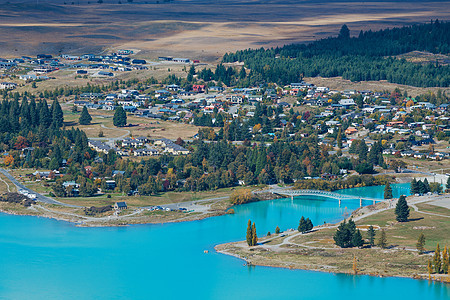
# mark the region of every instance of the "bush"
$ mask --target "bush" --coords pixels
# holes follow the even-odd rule
[[[232,204],[235,205],[243,204],[251,202],[255,199],[251,191],[247,189],[239,189],[241,190],[236,190],[231,194],[230,199]]]

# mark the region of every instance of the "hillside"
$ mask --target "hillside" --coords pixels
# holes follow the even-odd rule
[[[248,68],[261,75],[263,80],[286,84],[300,80],[303,76],[310,77],[320,76],[325,77],[341,76],[352,81],[385,80],[394,83],[426,87],[434,86],[448,87],[450,83],[450,68],[437,63],[421,64],[415,64],[404,60],[392,58],[393,56],[417,50],[443,54],[448,54],[450,50],[450,23],[436,20],[429,23],[375,31],[360,31],[358,37],[351,37],[349,27],[343,25],[338,36],[318,40],[309,44],[293,44],[278,48],[262,49],[250,49],[228,54],[223,57],[223,62],[243,61]]]
[[[388,27],[408,25],[418,22],[426,22],[433,18],[445,19],[450,13],[450,7],[444,2],[406,1],[381,1],[332,1],[328,0],[310,1],[237,1],[233,0],[219,1],[149,1],[135,0],[130,4],[125,0],[120,5],[118,0],[103,0],[102,5],[95,0],[41,0],[37,1],[3,0],[0,8],[2,40],[0,50],[0,57],[6,57],[44,53],[56,54],[61,53],[81,54],[86,53],[100,53],[105,50],[121,48],[140,49],[142,57],[156,58],[160,55],[197,57],[202,60],[215,61],[221,58],[224,53],[248,48],[271,47],[314,40],[331,35],[336,35],[341,25],[345,23],[355,32],[369,28],[376,30]]]

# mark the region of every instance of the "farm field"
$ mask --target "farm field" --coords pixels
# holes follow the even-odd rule
[[[187,56],[205,61],[216,61],[226,52],[252,47],[253,48],[277,46],[297,42],[309,41],[337,33],[341,25],[347,23],[355,36],[362,29],[377,29],[428,21],[435,18],[444,19],[448,17],[450,10],[447,1],[389,1],[385,2],[367,1],[363,2],[351,1],[252,1],[251,5],[232,0],[211,3],[207,1],[181,1],[148,3],[143,1],[135,1],[131,4],[96,3],[85,1],[64,5],[62,1],[52,0],[44,3],[9,1],[0,7],[0,14],[9,17],[1,19],[0,26],[4,38],[0,52],[0,56],[46,53],[100,53],[119,48],[126,48],[140,50],[139,57],[155,58],[159,55]]]

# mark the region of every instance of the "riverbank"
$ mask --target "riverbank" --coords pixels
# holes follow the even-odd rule
[[[219,197],[182,202],[161,204],[160,208],[155,210],[149,207],[131,207],[122,211],[111,211],[93,216],[87,216],[84,211],[84,207],[74,207],[38,202],[37,204],[27,207],[17,203],[0,202],[0,212],[15,215],[25,215],[56,219],[76,224],[76,226],[91,227],[121,226],[139,224],[156,224],[195,221],[227,214],[233,213],[233,209],[229,209],[233,206],[227,195]],[[268,193],[259,193],[254,199],[254,201],[262,201],[282,198],[282,196]],[[178,209],[183,207],[185,210]]]
[[[248,247],[245,241],[222,244],[215,247],[218,252],[243,259],[249,265],[255,265],[338,273],[356,274],[386,277],[405,277],[421,279],[430,279],[427,270],[427,262],[432,256],[438,242],[442,248],[450,245],[450,209],[441,205],[450,205],[450,195],[432,195],[419,197],[408,197],[408,202],[411,207],[410,221],[402,223],[395,221],[394,212],[395,202],[389,203],[385,202],[357,209],[352,216],[365,239],[367,230],[371,224],[376,230],[378,239],[380,229],[384,229],[387,235],[388,245],[387,250],[376,247],[359,249],[355,248],[340,248],[334,245],[333,236],[338,224],[326,224],[315,227],[313,232],[304,234],[292,229],[281,233],[260,238],[257,246]],[[415,244],[420,233],[424,233],[427,240],[425,247],[427,252],[419,256]],[[431,279],[441,281],[448,281],[448,275],[440,275],[432,274]],[[354,269],[354,261],[356,257],[356,273]]]

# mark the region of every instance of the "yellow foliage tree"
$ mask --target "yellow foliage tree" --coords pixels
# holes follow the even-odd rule
[[[411,100],[410,100],[406,103],[406,107],[408,108],[414,105],[414,102]]]
[[[9,155],[5,157],[4,162],[6,166],[10,166],[14,164],[14,159],[12,155]]]
[[[233,191],[230,197],[231,203],[234,205],[242,204],[250,202],[253,200],[253,196],[252,192],[248,189],[242,189]]]
[[[429,280],[431,280],[431,275],[433,271],[433,267],[430,258],[428,261],[427,269],[429,277]]]
[[[260,125],[262,124],[256,124],[253,128],[253,132],[255,133],[259,132],[262,126]]]
[[[357,275],[358,271],[357,266],[357,260],[355,255],[353,259],[353,264],[352,269],[354,274]]]

